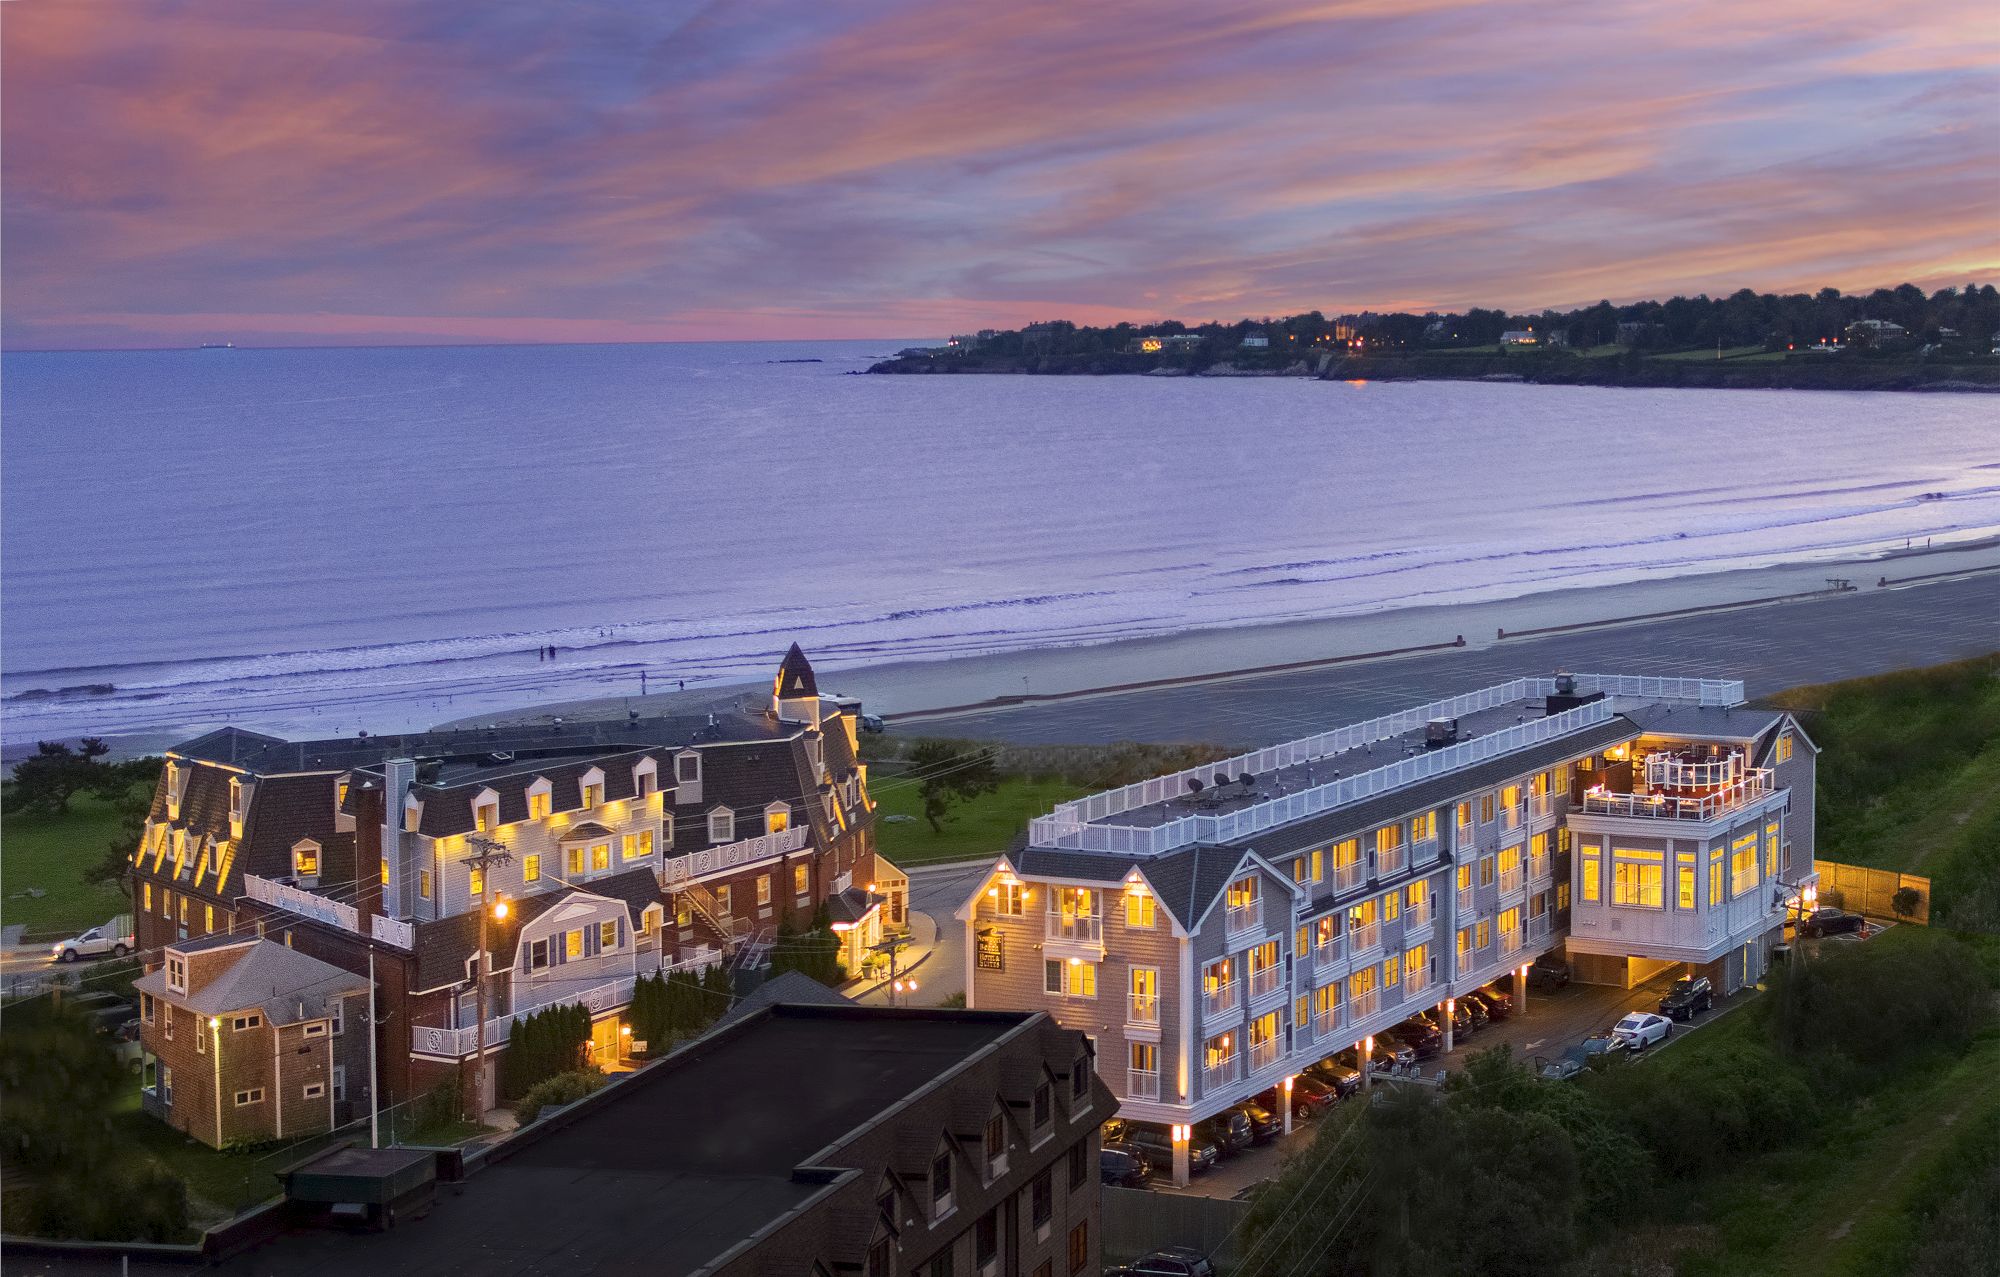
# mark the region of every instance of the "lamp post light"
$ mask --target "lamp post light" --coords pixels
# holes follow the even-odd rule
[[[211,1034],[211,1059],[214,1072],[213,1079],[215,1122],[215,1144],[219,1149],[223,1144],[222,1101],[222,1086],[220,1062],[220,1039],[219,1034],[220,1018],[211,1016],[208,1021],[208,1027]]]
[[[476,1123],[482,1116],[487,1092],[488,1066],[485,1028],[487,1008],[487,986],[492,972],[488,948],[488,914],[504,922],[508,914],[507,901],[499,898],[490,910],[482,903],[479,912],[479,939],[475,983],[476,1019],[476,1057],[474,1107],[468,1117]],[[482,895],[489,884],[491,867],[512,862],[512,853],[502,844],[489,838],[475,837],[468,840],[474,852],[466,858],[471,872],[478,874]]]

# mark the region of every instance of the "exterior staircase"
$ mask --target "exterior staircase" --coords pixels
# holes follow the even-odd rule
[[[715,935],[725,953],[733,953],[741,937],[722,916],[719,903],[711,891],[698,883],[688,882],[676,889],[677,903],[685,902],[692,914]]]

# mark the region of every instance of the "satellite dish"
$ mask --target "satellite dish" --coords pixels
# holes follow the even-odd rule
[[[1188,791],[1192,793],[1197,793],[1203,789],[1203,782],[1197,777],[1189,777],[1186,783]]]
[[[1246,789],[1250,788],[1254,783],[1254,778],[1252,774],[1248,772],[1244,772],[1238,776],[1238,782]]]

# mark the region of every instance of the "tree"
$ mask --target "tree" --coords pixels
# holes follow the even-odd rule
[[[1891,906],[1897,917],[1906,921],[1913,918],[1921,902],[1921,894],[1915,887],[1903,886],[1893,893],[1891,899]]]
[[[17,812],[36,811],[55,816],[66,815],[70,801],[76,793],[96,788],[100,781],[100,769],[96,760],[108,752],[108,747],[100,738],[84,738],[75,750],[66,742],[43,741],[37,743],[37,753],[16,764],[9,796],[9,810]]]
[[[919,792],[926,819],[936,833],[943,833],[942,823],[954,803],[992,791],[998,784],[991,751],[968,742],[926,738],[917,742],[909,754],[911,773],[919,779]]]
[[[811,928],[802,932],[793,930],[788,924],[780,924],[771,958],[770,973],[773,977],[785,971],[797,971],[827,986],[837,985],[844,980],[845,974],[840,961],[841,943],[825,916],[815,919]]]

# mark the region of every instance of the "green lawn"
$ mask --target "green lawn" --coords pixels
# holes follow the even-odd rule
[[[1033,817],[1047,813],[1057,803],[1081,796],[1088,791],[1060,780],[1004,777],[995,791],[954,805],[940,833],[935,833],[924,819],[916,785],[887,774],[870,788],[878,804],[876,840],[878,850],[895,864],[905,867],[931,862],[995,855],[1007,850]],[[911,820],[890,820],[890,816],[909,816]]]
[[[61,818],[29,813],[0,815],[0,922],[27,924],[29,937],[69,935],[129,910],[129,900],[115,883],[86,884],[83,873],[102,860],[112,839],[120,832],[120,818],[112,803],[84,794],[72,799],[69,812]],[[23,894],[32,887],[46,893],[37,899]]]
[[[1717,351],[1712,347],[1650,354],[1648,358],[1673,361],[1705,361],[1716,362]],[[1724,347],[1720,353],[1724,361],[1763,353],[1762,345],[1747,345],[1734,347]]]

